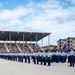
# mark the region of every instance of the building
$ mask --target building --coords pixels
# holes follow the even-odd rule
[[[69,50],[71,48],[75,49],[75,37],[69,37],[66,39],[59,39],[57,42],[57,49],[60,50],[63,48],[64,44],[66,44],[66,50]]]
[[[67,40],[67,49],[70,49],[72,47],[74,50],[75,48],[75,37],[68,37]]]
[[[50,50],[57,49],[57,46],[55,45],[50,45],[48,46],[44,46],[43,48],[44,50],[49,49]]]
[[[64,45],[65,44],[67,40],[65,39],[59,39],[57,42],[57,49],[60,50],[61,50]]]

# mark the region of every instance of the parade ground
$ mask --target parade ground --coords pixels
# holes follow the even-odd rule
[[[31,63],[30,64],[26,63],[24,63],[12,61],[1,59],[0,60],[0,75],[74,75],[75,73],[75,67],[69,67],[69,64],[67,63],[52,63],[51,66],[47,66],[39,65]]]

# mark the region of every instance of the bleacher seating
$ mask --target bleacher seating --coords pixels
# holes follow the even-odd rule
[[[6,43],[6,44],[8,48],[11,53],[16,53],[20,52],[18,48],[15,43]]]
[[[28,45],[26,44],[24,44],[24,49],[23,47],[23,43],[19,43],[18,45],[22,51],[22,52],[29,51],[30,51],[30,49]]]
[[[41,47],[40,46],[35,44],[36,43],[29,43],[28,45],[34,50],[32,51],[37,51],[41,50]]]
[[[7,52],[5,47],[4,44],[5,43],[0,43],[0,53],[2,53],[5,52],[3,53]]]
[[[36,45],[35,43],[26,43],[26,44],[24,44],[24,46],[23,46],[23,43],[19,43],[16,45],[16,43],[5,43],[10,53],[18,53],[22,51],[22,52],[25,52],[25,51],[39,51],[41,48],[39,45]],[[2,52],[7,52],[6,48],[5,46],[4,43],[0,43],[0,53],[2,53]],[[19,46],[19,48],[21,49],[21,51],[18,49],[17,45]],[[23,48],[23,47],[25,47]]]

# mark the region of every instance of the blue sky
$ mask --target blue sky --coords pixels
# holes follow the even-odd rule
[[[51,44],[55,44],[55,45],[57,44],[57,40],[69,37],[75,37],[75,0],[0,0],[0,30],[4,30],[7,31],[5,30],[14,31],[26,31],[41,32],[50,32],[51,34]],[[46,46],[47,45],[46,43],[48,42],[45,42]]]

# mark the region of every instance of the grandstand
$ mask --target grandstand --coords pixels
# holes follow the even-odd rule
[[[22,32],[8,31],[0,31],[0,53],[4,53],[8,52],[12,53],[16,53],[28,51],[32,51],[41,50],[41,48],[38,44],[37,42],[45,37],[50,35],[50,33],[46,33],[36,32]],[[28,41],[32,41],[36,43],[28,43]],[[50,42],[50,39],[49,40]],[[1,43],[1,41],[2,41],[2,42]]]

